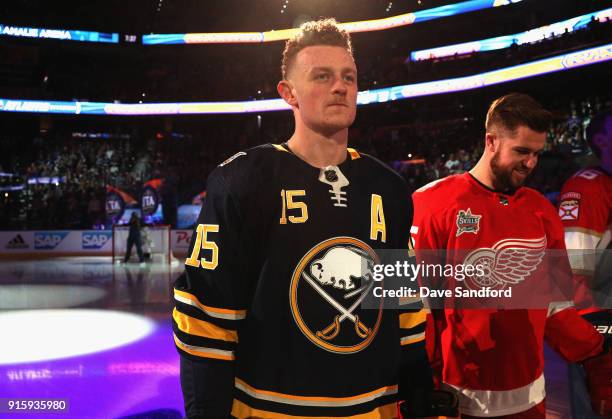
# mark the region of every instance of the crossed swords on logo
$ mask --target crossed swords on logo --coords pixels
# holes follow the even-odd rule
[[[311,277],[306,272],[302,272],[302,276],[313,288],[321,296],[342,315],[335,315],[333,322],[321,331],[317,331],[316,335],[321,338],[327,340],[332,340],[339,334],[341,323],[347,318],[354,323],[356,334],[363,339],[367,337],[371,334],[372,330],[362,323],[357,315],[353,314],[353,312],[365,298],[373,285],[373,281],[370,280],[369,283],[354,291],[346,295],[345,298],[349,298],[358,292],[364,290],[358,299],[347,309],[333,298]]]

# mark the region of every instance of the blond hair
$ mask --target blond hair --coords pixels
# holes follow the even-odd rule
[[[346,49],[353,56],[353,50],[349,33],[345,30],[340,28],[335,19],[330,18],[313,21],[303,23],[300,27],[298,33],[286,41],[284,50],[282,56],[282,63],[281,68],[283,80],[287,78],[290,69],[298,53],[303,49],[310,46],[326,45],[329,46],[338,46]]]

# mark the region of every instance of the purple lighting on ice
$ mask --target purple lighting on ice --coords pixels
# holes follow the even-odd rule
[[[0,387],[2,391],[2,397],[49,399],[69,399],[69,413],[58,415],[36,414],[37,418],[52,417],[104,418],[132,416],[145,418],[147,412],[149,417],[166,418],[182,418],[183,406],[179,378],[178,357],[171,338],[172,334],[170,320],[165,320],[154,325],[153,332],[144,338],[121,347],[93,354],[50,361],[5,365],[0,365]]]

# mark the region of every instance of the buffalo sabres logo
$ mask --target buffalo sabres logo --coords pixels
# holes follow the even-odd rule
[[[545,235],[540,238],[532,239],[507,239],[498,241],[490,248],[481,248],[473,251],[467,255],[463,263],[465,265],[482,266],[485,274],[481,276],[474,275],[466,278],[466,283],[469,287],[474,289],[487,287],[503,289],[510,285],[518,284],[522,282],[536,270],[544,258],[547,241]]]
[[[373,287],[372,271],[374,264],[378,263],[378,257],[371,247],[359,240],[348,237],[338,237],[321,242],[313,248],[303,257],[293,273],[290,290],[290,304],[293,316],[301,332],[316,345],[331,352],[346,354],[355,353],[367,347],[373,340],[378,330],[382,317],[382,298],[377,309],[363,310],[359,307]]]

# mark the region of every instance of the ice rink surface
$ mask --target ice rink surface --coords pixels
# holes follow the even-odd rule
[[[0,398],[40,400],[63,399],[68,402],[68,413],[35,415],[40,418],[181,418],[184,412],[180,389],[178,356],[172,339],[171,320],[173,280],[183,271],[182,265],[152,264],[142,267],[137,263],[124,265],[113,264],[110,257],[73,257],[37,260],[0,261]],[[546,356],[547,418],[571,418],[567,385],[567,368],[560,358],[547,349]],[[26,417],[19,413],[9,417]]]

